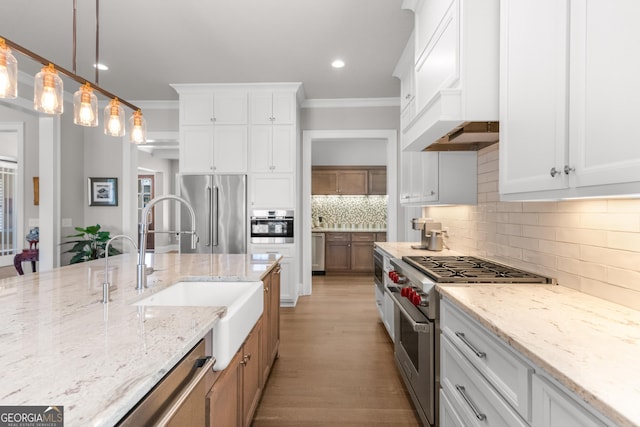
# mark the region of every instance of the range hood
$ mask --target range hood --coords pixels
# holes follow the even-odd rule
[[[424,148],[424,151],[476,151],[499,142],[499,122],[495,121],[482,121],[480,122],[465,122],[456,127],[433,143]]]

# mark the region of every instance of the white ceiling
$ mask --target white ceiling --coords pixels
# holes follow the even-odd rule
[[[401,0],[109,0],[100,2],[100,61],[108,65],[111,70],[100,73],[99,86],[126,100],[176,100],[177,95],[169,83],[213,83],[302,82],[306,99],[399,97],[399,82],[391,75],[413,28],[413,13],[401,8]],[[0,35],[68,69],[72,70],[73,18],[73,0],[2,0],[0,19]],[[77,73],[90,81],[95,81],[92,65],[95,61],[96,1],[79,0],[77,8]],[[345,60],[346,66],[338,71],[329,64],[337,56]],[[22,72],[30,61],[16,54]],[[32,63],[32,70],[39,68],[39,64]]]

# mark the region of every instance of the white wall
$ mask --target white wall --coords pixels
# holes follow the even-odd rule
[[[386,145],[384,141],[377,140],[347,141],[332,140],[332,141],[313,142],[312,147],[312,165],[327,165],[336,166],[365,165],[370,166],[375,165],[379,165],[383,166],[387,164]]]

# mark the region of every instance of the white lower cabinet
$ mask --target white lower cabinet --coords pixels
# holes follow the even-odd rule
[[[454,345],[444,333],[441,337],[441,385],[444,392],[450,399],[454,411],[463,422],[463,425],[474,426],[509,427],[524,427],[528,425],[502,397],[496,390],[478,371]]]
[[[280,261],[281,270],[280,277],[280,306],[292,307],[296,305],[299,294],[298,295],[296,268],[297,262],[295,244],[276,244],[272,245],[256,244],[250,246],[251,253],[256,254],[262,254],[279,253],[283,257]]]
[[[533,427],[603,427],[609,425],[599,419],[578,403],[578,401],[542,376],[536,374],[533,378],[532,390],[533,418]]]
[[[440,366],[441,370],[440,411],[440,427],[462,426],[507,427],[525,426],[540,427],[612,427],[616,425],[553,379],[543,370],[527,359],[447,299],[441,298]]]

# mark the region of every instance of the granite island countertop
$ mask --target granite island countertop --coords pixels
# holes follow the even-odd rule
[[[211,330],[218,318],[224,315],[226,307],[166,307],[136,306],[131,304],[182,280],[221,280],[260,281],[280,258],[280,254],[215,255],[205,254],[148,254],[147,265],[153,265],[155,270],[148,278],[149,288],[140,294],[135,290],[137,254],[126,254],[110,258],[111,303],[102,304],[102,285],[104,274],[104,259],[58,268],[50,271],[0,280],[0,366],[2,373],[0,384],[0,405],[64,405],[65,426],[110,426],[117,422],[192,348]]]
[[[593,407],[621,426],[640,426],[640,312],[561,286],[537,285],[502,285],[480,286],[458,285],[452,286],[438,285],[439,292],[519,352]]]

